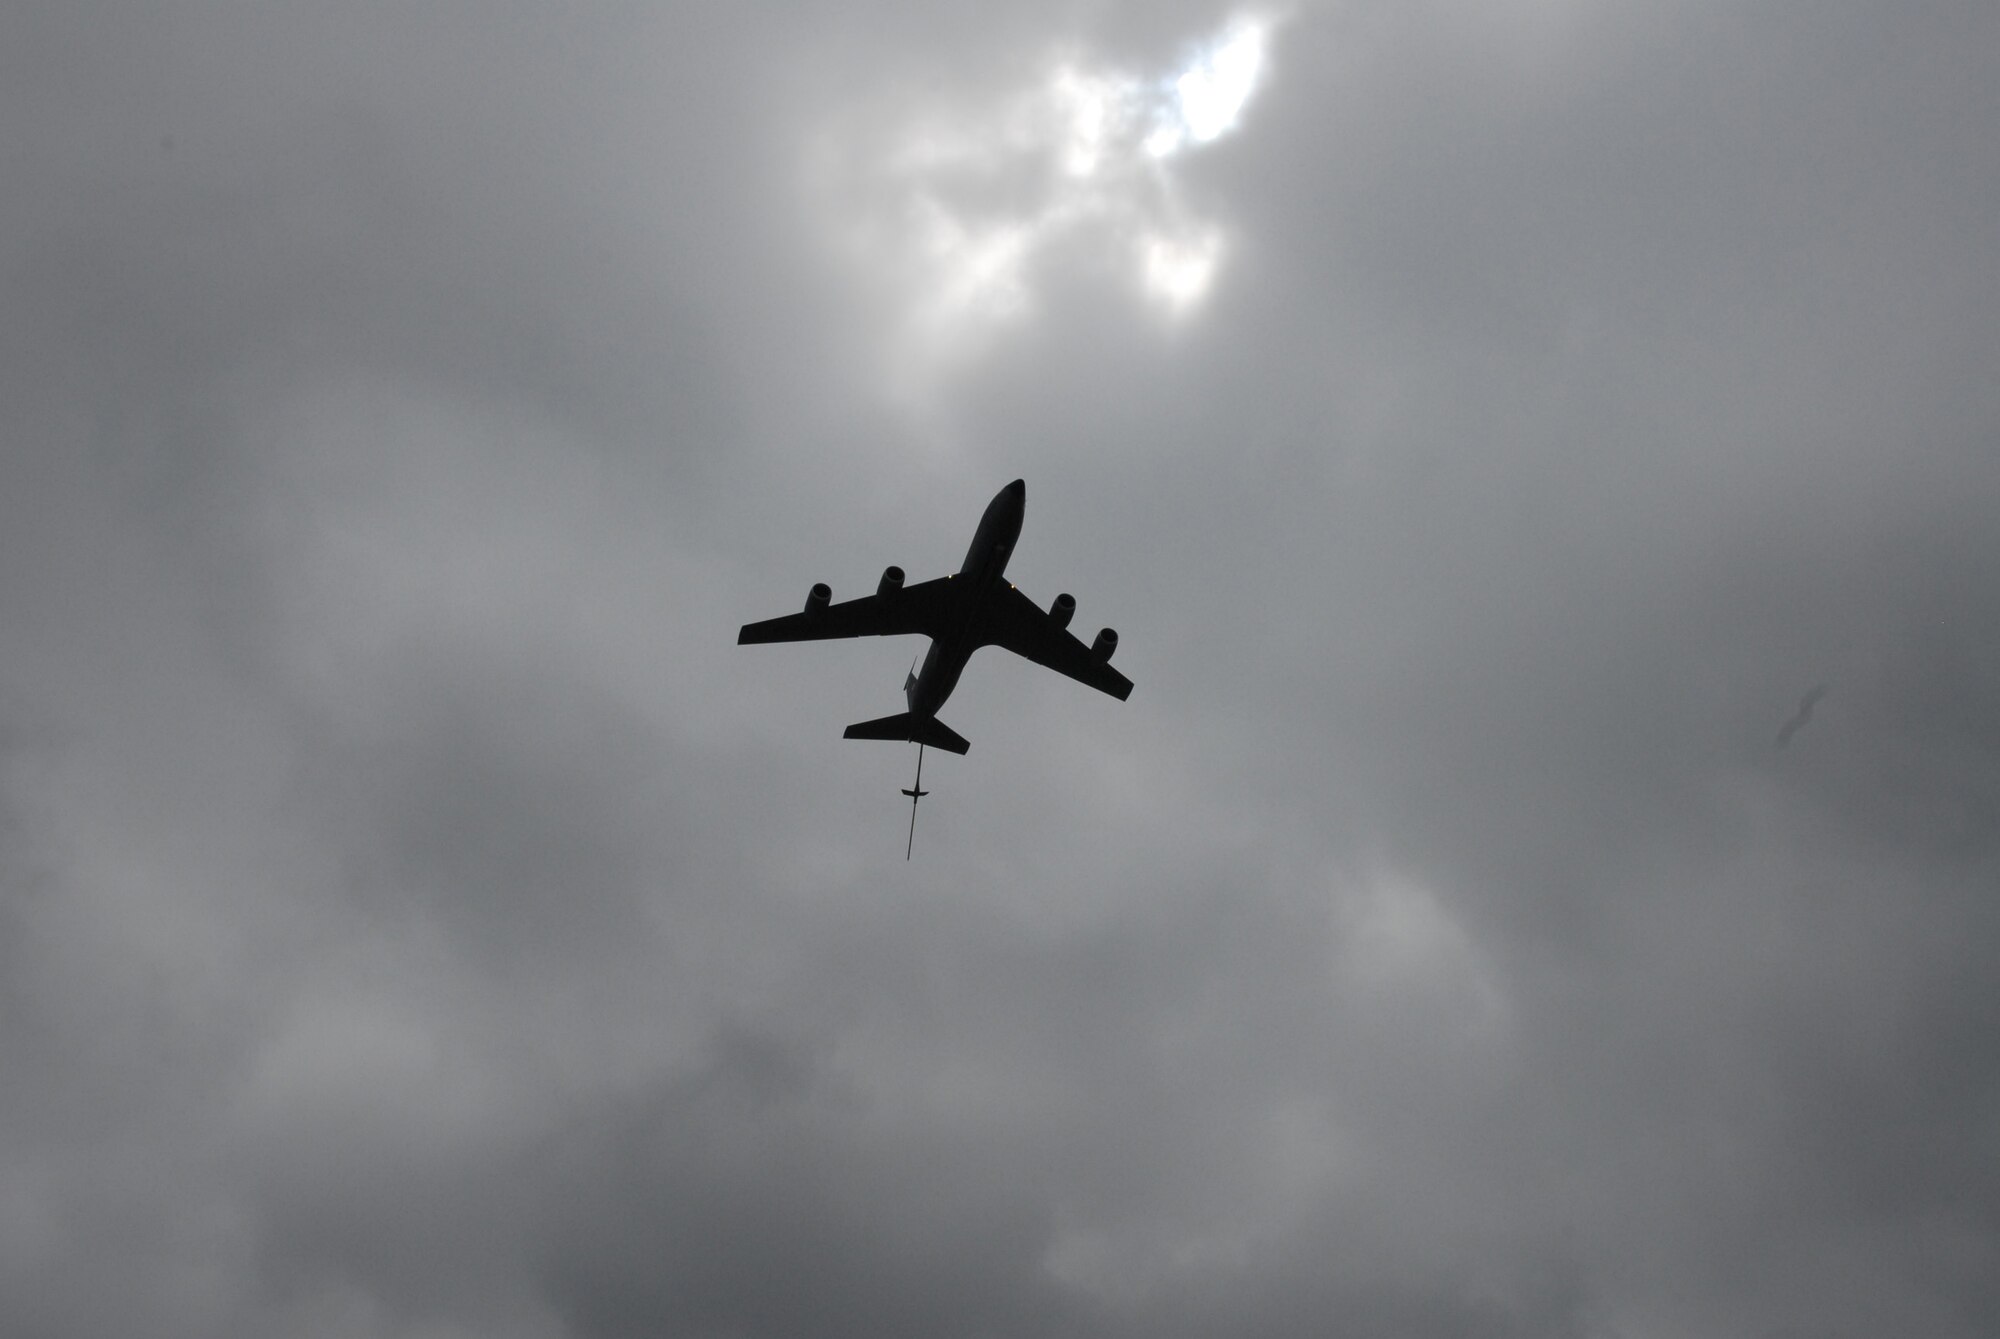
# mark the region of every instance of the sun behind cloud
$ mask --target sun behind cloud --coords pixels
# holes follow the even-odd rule
[[[1239,18],[1229,26],[1172,81],[1172,99],[1144,144],[1149,153],[1163,158],[1192,145],[1206,144],[1234,129],[1246,103],[1255,91],[1263,71],[1267,26],[1258,20]]]
[[[1164,315],[1183,318],[1198,307],[1223,269],[1230,245],[1226,230],[1188,200],[1179,180],[1181,162],[1236,132],[1266,75],[1271,19],[1239,13],[1226,18],[1167,71],[1140,75],[1116,63],[1063,48],[1045,62],[1038,78],[1012,92],[954,102],[947,97],[897,107],[895,117],[844,130],[824,145],[823,169],[847,251],[870,283],[893,295],[900,357],[931,362],[962,353],[1007,324],[1032,314],[1050,277],[1053,250],[1123,277],[1146,302]]]

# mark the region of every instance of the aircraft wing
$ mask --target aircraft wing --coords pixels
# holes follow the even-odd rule
[[[1129,697],[1134,684],[1121,673],[1091,654],[1089,648],[1015,587],[1008,586],[986,608],[985,640],[1122,700]]]
[[[749,644],[905,634],[940,636],[949,627],[956,599],[947,576],[882,594],[874,594],[830,605],[814,613],[801,612],[741,626],[738,644]]]

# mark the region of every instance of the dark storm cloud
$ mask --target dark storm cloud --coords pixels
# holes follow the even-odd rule
[[[1006,319],[908,332],[949,269],[853,241],[897,232],[926,190],[981,227],[1048,199],[1052,71],[1171,72],[1231,17],[1219,6],[878,7],[789,17],[717,6],[365,10],[15,6],[0,23],[0,341],[0,1000],[0,1330],[27,1335],[1213,1334],[1983,1334],[1993,1329],[2000,851],[2000,408],[1987,364],[2000,332],[1989,231],[2000,176],[1988,6],[1590,7],[1521,3],[1301,7],[1274,18],[1266,71],[1234,134],[1168,164],[1158,196],[1225,239],[1208,291],[1174,320],[1135,281],[1133,206],[1038,250]],[[737,649],[736,625],[797,607],[812,580],[859,594],[893,561],[917,578],[951,568],[994,487],[1030,484],[1014,577],[1039,601],[1073,590],[1081,628],[1115,624],[1136,693],[1119,705],[998,655],[976,659],[946,716],[976,748],[925,767],[924,850],[901,861],[905,753],[839,740],[841,725],[887,711],[912,647],[869,643]],[[1003,136],[1021,105],[1038,135],[945,181],[892,169],[917,130]],[[1770,732],[1819,676],[1841,689],[1780,751]]]

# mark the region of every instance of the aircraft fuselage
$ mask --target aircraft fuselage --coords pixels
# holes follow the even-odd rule
[[[961,569],[951,580],[972,583],[976,597],[963,603],[963,618],[943,636],[935,637],[918,673],[905,689],[909,710],[916,716],[934,717],[954,689],[971,655],[983,643],[977,632],[981,625],[980,609],[986,598],[1004,586],[1004,573],[1021,530],[1025,507],[1025,482],[1019,478],[1000,490],[985,509]]]

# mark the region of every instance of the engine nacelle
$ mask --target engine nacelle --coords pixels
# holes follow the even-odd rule
[[[1107,627],[1100,631],[1090,649],[1093,657],[1100,662],[1108,662],[1117,646],[1119,638],[1115,630]]]
[[[897,566],[891,565],[885,569],[878,585],[877,596],[884,596],[894,593],[902,588],[905,578],[904,570]]]
[[[1065,592],[1059,594],[1051,604],[1049,612],[1051,620],[1057,629],[1066,628],[1075,613],[1076,603],[1074,596]]]
[[[803,612],[809,617],[817,615],[829,605],[831,598],[831,587],[825,583],[816,583],[810,589]]]

